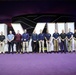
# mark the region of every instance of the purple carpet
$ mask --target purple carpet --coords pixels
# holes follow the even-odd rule
[[[45,53],[44,54],[40,53],[41,54],[37,53],[39,54],[35,53],[37,54],[33,53],[29,53],[31,54],[0,54],[0,75],[76,75],[76,53],[65,53],[67,54],[62,53],[62,54],[60,53],[56,54],[58,53],[53,54],[55,53],[50,54],[49,52],[49,54]]]

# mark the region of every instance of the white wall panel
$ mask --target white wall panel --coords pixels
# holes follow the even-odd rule
[[[20,23],[11,23],[12,26],[16,34],[18,30],[19,30],[22,35],[23,33],[23,29]]]
[[[65,32],[65,23],[57,23],[57,26],[59,34],[62,32],[63,29]]]
[[[46,24],[47,23],[45,23],[37,23],[35,29],[34,29],[38,35],[39,34],[41,29],[43,32],[43,30]]]
[[[47,28],[49,32],[51,35],[52,36],[55,30],[55,23],[47,23]],[[53,37],[52,38],[51,36],[50,46],[50,51],[53,51],[54,49],[53,44],[53,40],[52,42],[53,38]]]

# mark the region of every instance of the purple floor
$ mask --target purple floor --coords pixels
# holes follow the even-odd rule
[[[64,53],[62,54],[60,53],[56,54],[58,53],[53,54],[55,53],[50,54],[49,52],[49,54],[45,53],[44,54],[40,53],[40,54],[31,53],[29,54],[3,54],[5,55],[1,54],[0,55],[0,75],[76,75],[76,53],[68,53],[64,54]]]

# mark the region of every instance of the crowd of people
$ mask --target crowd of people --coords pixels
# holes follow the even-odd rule
[[[25,53],[25,52],[29,53],[29,47],[28,49],[29,45],[29,41],[31,37],[32,41],[31,42],[32,49],[32,52],[39,52],[39,53],[43,52],[44,53],[45,52],[44,47],[45,45],[43,44],[46,44],[46,51],[49,52],[51,51],[49,49],[50,45],[51,37],[53,37],[52,41],[54,49],[54,52],[59,52],[59,50],[62,54],[64,51],[64,53],[68,52],[72,52],[72,39],[74,39],[74,46],[75,48],[74,49],[76,50],[76,31],[75,29],[74,33],[70,31],[72,30],[69,28],[68,33],[65,33],[63,29],[60,35],[56,29],[55,30],[55,31],[52,36],[48,31],[47,29],[46,33],[43,33],[41,29],[39,34],[37,34],[35,30],[33,32],[31,36],[32,37],[29,36],[29,32],[28,34],[26,29],[25,29],[23,34],[21,35],[19,30],[18,29],[17,34],[14,35],[11,30],[10,32],[9,30],[9,34],[7,36],[8,52],[9,53],[10,53],[12,48],[12,53],[14,53],[14,49],[13,48],[15,42],[16,45],[16,53]],[[0,37],[0,53],[5,53],[4,49],[5,43],[6,45],[5,41],[6,37],[5,39],[5,35],[3,35],[3,32],[1,32]],[[67,45],[66,43],[67,41]],[[60,51],[59,49],[60,47]]]

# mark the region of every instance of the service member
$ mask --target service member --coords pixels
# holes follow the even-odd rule
[[[76,52],[76,28],[73,35],[74,39],[74,49]]]
[[[59,50],[59,34],[56,29],[54,33],[53,34],[54,48],[55,52],[58,52]]]
[[[70,28],[69,27],[69,32],[67,34],[67,42],[68,46],[67,49],[68,47],[68,52],[71,52],[72,50],[72,41],[73,33],[72,33]]]
[[[63,29],[61,35],[60,33],[61,44],[62,48],[61,46],[61,51],[65,53],[66,53],[67,49],[66,48],[66,34]]]
[[[32,48],[33,52],[37,52],[37,46],[38,36],[35,30],[34,31],[32,35]]]
[[[51,35],[48,31],[48,29],[45,35],[46,43],[47,48],[47,52],[49,52],[50,46]]]
[[[44,42],[45,34],[41,32],[43,31],[41,30],[40,29],[40,34],[38,35],[39,47],[39,54],[41,51],[42,50],[44,54]]]
[[[12,31],[9,31],[9,33],[7,37],[8,43],[8,52],[10,53],[12,47],[12,55],[14,51],[13,52],[14,48],[13,50],[14,42],[14,34],[12,34]]]
[[[23,54],[26,50],[27,54],[29,51],[28,49],[29,45],[29,34],[28,34],[26,29],[25,29],[23,34],[22,35],[22,43],[23,41],[22,45],[23,49]]]
[[[16,51],[17,53],[21,53],[21,39],[22,37],[19,30],[18,30],[16,35],[15,36],[16,47]]]
[[[5,34],[4,36],[2,31],[0,37],[0,53],[6,53],[4,52],[5,40]]]

